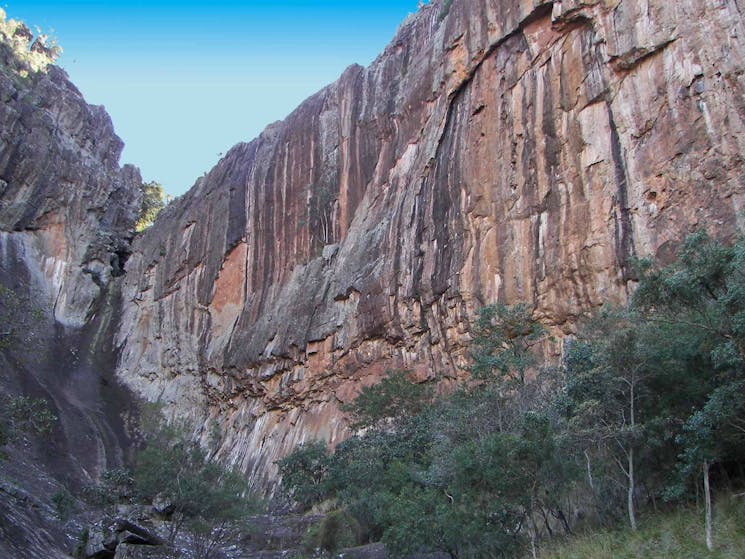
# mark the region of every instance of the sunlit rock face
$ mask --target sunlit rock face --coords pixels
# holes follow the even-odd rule
[[[725,239],[741,226],[745,173],[744,2],[729,0],[563,0],[455,0],[429,3],[402,25],[393,41],[369,67],[350,66],[337,81],[302,103],[284,122],[274,123],[250,143],[237,145],[184,196],[173,203],[135,246],[123,280],[122,316],[115,342],[121,351],[117,375],[145,398],[164,402],[167,412],[194,420],[219,457],[248,471],[257,485],[266,487],[276,475],[275,461],[303,441],[319,438],[335,443],[350,434],[339,406],[393,367],[412,368],[417,376],[447,383],[461,376],[467,358],[468,328],[475,309],[486,303],[526,301],[558,333],[571,333],[580,314],[607,301],[623,302],[634,281],[630,260],[638,255],[669,258],[683,235],[700,226]]]

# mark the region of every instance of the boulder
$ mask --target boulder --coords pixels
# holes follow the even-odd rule
[[[106,522],[101,521],[96,523],[88,528],[88,536],[83,549],[83,554],[86,559],[109,559],[113,558],[118,543],[116,534]]]
[[[160,537],[148,530],[134,523],[127,519],[120,518],[115,521],[114,526],[114,530],[117,535],[117,542],[120,544],[159,546],[165,543]]]
[[[162,494],[157,494],[153,500],[152,504],[152,508],[155,513],[162,517],[166,518],[171,516],[175,511],[175,505],[171,499]]]

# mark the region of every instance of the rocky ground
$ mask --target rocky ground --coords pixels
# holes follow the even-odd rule
[[[163,506],[123,505],[106,509],[94,506],[82,498],[86,492],[68,493],[65,487],[38,467],[29,457],[30,451],[11,450],[12,455],[0,463],[0,557],[12,559],[191,559],[198,557],[199,542],[183,530],[172,545],[167,545],[170,523],[164,519]],[[324,518],[317,514],[303,515],[286,513],[282,514],[261,514],[250,516],[238,525],[231,526],[223,543],[207,555],[211,559],[309,559],[314,558],[387,559],[388,555],[383,545],[378,543],[340,550],[333,553],[308,549],[305,542],[307,529]],[[447,559],[443,554],[426,554],[410,559]],[[69,495],[64,500],[58,497],[64,494]]]

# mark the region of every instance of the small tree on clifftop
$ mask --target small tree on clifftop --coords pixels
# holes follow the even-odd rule
[[[162,185],[154,181],[150,181],[142,184],[141,189],[143,195],[139,217],[135,227],[137,232],[141,232],[147,228],[153,223],[160,212],[166,205],[166,196]]]

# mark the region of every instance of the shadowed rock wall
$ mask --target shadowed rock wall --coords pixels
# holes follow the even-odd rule
[[[120,299],[115,279],[122,275],[141,201],[139,170],[118,163],[123,146],[103,108],[88,105],[61,69],[50,65],[49,51],[41,49],[26,26],[6,20],[0,9],[0,394],[6,407],[6,398],[21,395],[45,400],[57,419],[50,434],[43,439],[27,434],[0,449],[0,556],[23,559],[69,557],[78,536],[73,525],[60,522],[50,501],[59,490],[81,495],[78,489],[97,480],[104,470],[122,466],[130,442],[124,424],[134,409],[135,396],[114,379],[116,357],[112,343]]]
[[[571,333],[578,316],[605,301],[623,301],[633,280],[630,259],[641,254],[669,258],[683,234],[703,225],[718,237],[730,237],[742,226],[745,106],[742,2],[731,0],[611,0],[579,1],[455,0],[428,4],[402,25],[392,43],[367,69],[352,65],[338,81],[308,99],[284,121],[270,125],[255,141],[234,147],[189,193],[174,202],[136,244],[123,281],[123,309],[116,342],[122,353],[116,375],[144,397],[165,402],[167,412],[195,420],[219,457],[250,472],[256,485],[265,485],[276,473],[274,462],[302,441],[320,437],[334,444],[349,434],[340,408],[365,384],[376,382],[388,367],[412,367],[420,378],[457,379],[466,361],[468,320],[483,303],[526,301],[558,333]]]
[[[10,290],[2,295],[3,338],[0,350],[0,387],[4,393],[23,393],[47,399],[60,421],[42,459],[70,482],[94,478],[106,468],[121,464],[123,436],[119,414],[133,399],[113,382],[114,362],[111,325],[118,303],[112,279],[122,275],[141,199],[139,171],[130,165],[120,169],[118,161],[123,146],[103,108],[88,105],[63,71],[53,66],[34,72],[17,54],[24,51],[22,43],[14,52],[13,44],[32,36],[27,28],[21,36],[6,36],[7,26],[3,25],[0,49],[0,286]]]

